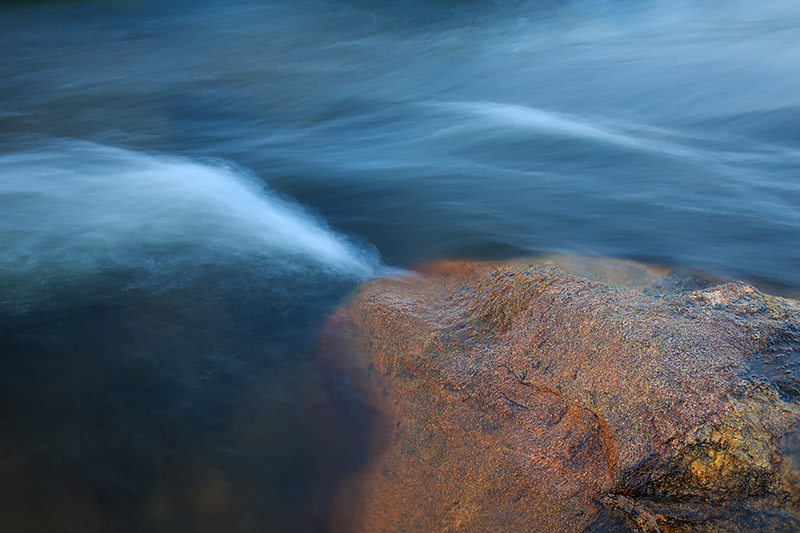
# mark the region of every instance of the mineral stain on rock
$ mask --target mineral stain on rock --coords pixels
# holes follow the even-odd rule
[[[555,257],[534,262],[478,263],[445,262],[427,266],[408,276],[371,280],[337,309],[323,336],[322,361],[346,375],[373,404],[384,424],[374,426],[370,459],[341,485],[331,525],[332,529],[374,531],[800,531],[800,398],[797,378],[800,302],[764,294],[744,283],[711,284],[691,276],[629,262]]]

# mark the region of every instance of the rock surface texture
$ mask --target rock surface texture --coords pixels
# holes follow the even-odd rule
[[[584,261],[563,257],[544,262],[475,263],[445,262],[421,269],[417,274],[369,281],[335,312],[323,338],[323,355],[347,374],[378,407],[385,425],[375,433],[369,463],[342,485],[331,523],[334,529],[376,531],[800,531],[800,387],[797,373],[800,360],[800,302],[767,295],[744,283],[726,283],[701,290],[692,278],[628,262]]]

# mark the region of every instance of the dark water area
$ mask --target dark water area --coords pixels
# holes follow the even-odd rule
[[[267,0],[220,2],[0,2],[0,420],[2,424],[0,529],[7,531],[323,531],[328,494],[336,481],[360,464],[367,426],[344,379],[314,374],[318,332],[337,303],[361,281],[435,258],[508,258],[559,252],[627,258],[749,281],[776,294],[800,296],[800,4],[783,0],[768,2],[574,0],[490,1]],[[326,442],[322,426],[348,438]],[[317,409],[324,403],[341,404],[340,411]]]

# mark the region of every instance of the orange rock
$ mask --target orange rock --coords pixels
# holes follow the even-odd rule
[[[681,286],[697,284],[693,278],[633,263],[556,257],[545,263],[441,263],[420,269],[420,273],[369,281],[333,315],[323,338],[323,359],[344,369],[383,415],[384,431],[374,431],[373,451],[367,465],[343,484],[333,528],[350,531],[598,531],[793,530],[800,529],[800,447],[797,436],[800,419],[800,389],[795,374],[800,356],[800,303],[767,295],[739,282],[680,292]]]

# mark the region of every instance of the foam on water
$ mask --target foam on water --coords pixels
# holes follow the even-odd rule
[[[312,269],[360,279],[371,276],[378,263],[375,253],[361,249],[304,209],[268,191],[247,173],[221,164],[208,164],[186,159],[148,154],[88,143],[57,143],[48,147],[0,156],[0,240],[4,243],[0,253],[0,273],[28,281],[29,289],[60,283],[108,268],[180,268],[190,262],[219,261],[228,258],[251,258],[280,270]]]

